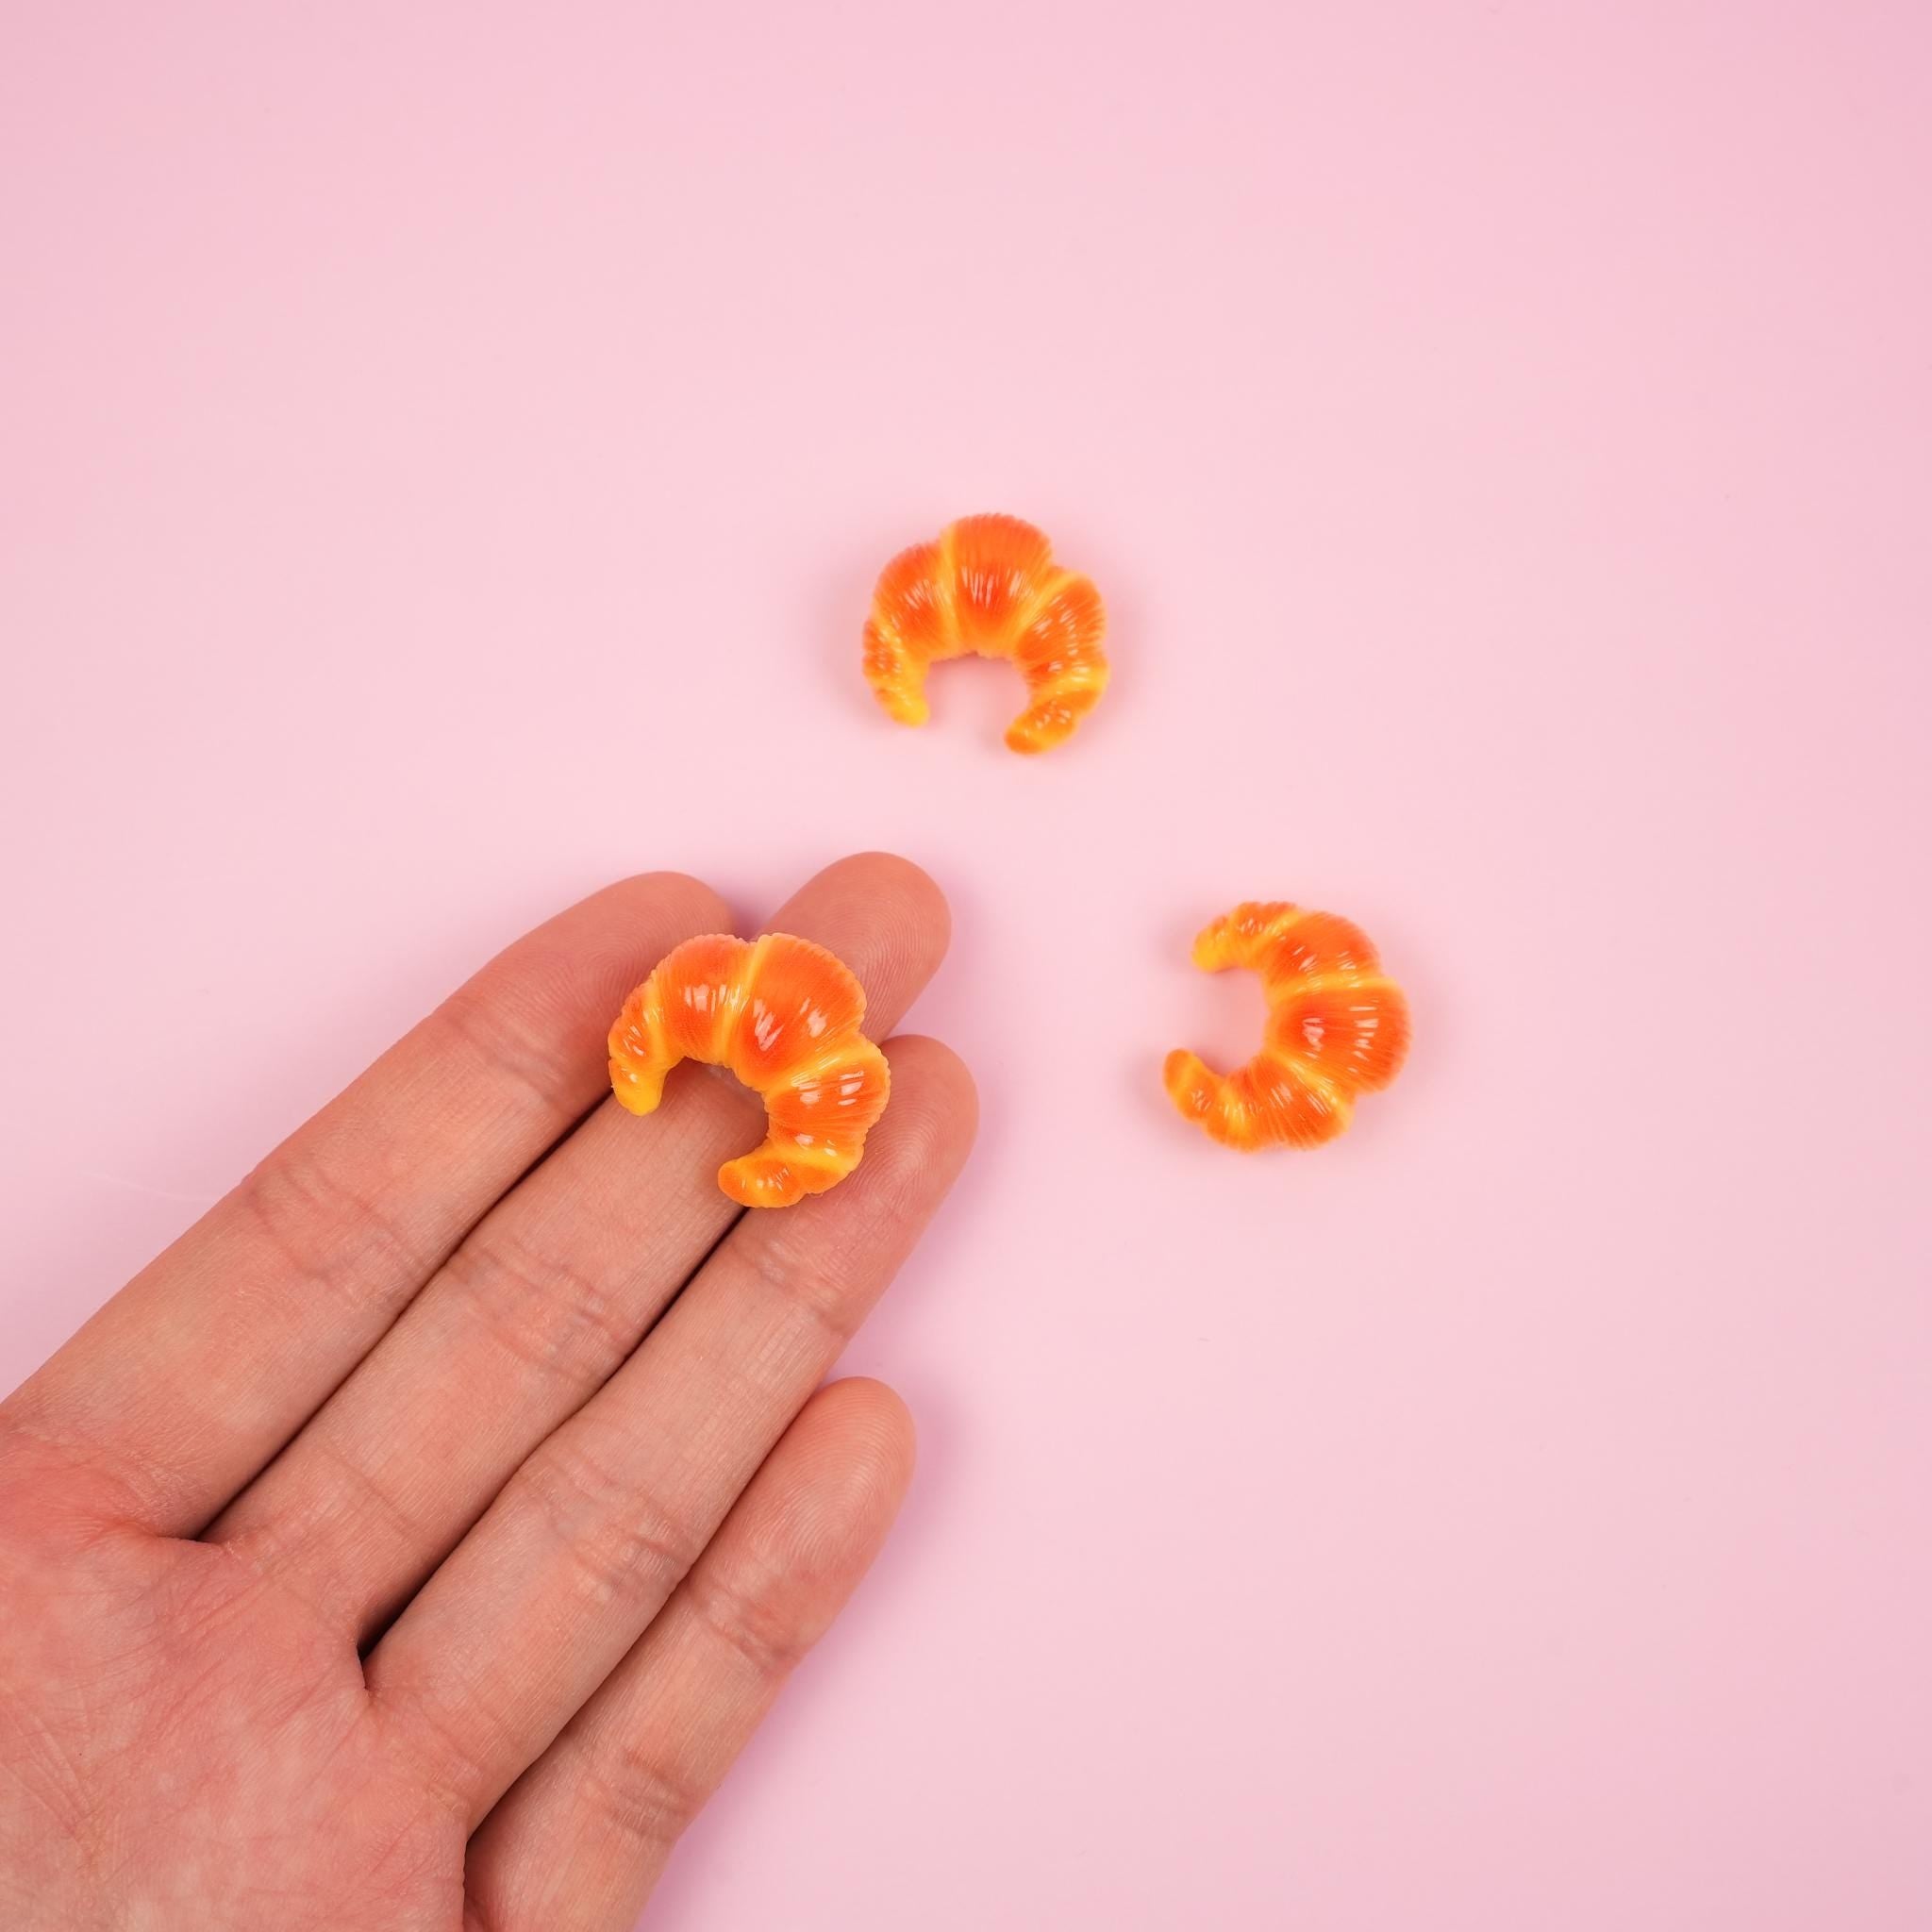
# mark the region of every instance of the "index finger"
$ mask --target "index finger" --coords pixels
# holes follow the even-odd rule
[[[729,908],[706,885],[663,872],[619,882],[559,914],[500,954],[299,1130],[118,1294],[0,1409],[40,1457],[89,1478],[88,1507],[165,1534],[193,1534],[266,1463],[369,1350],[483,1213],[607,1091],[604,1031],[632,983],[672,946],[698,933],[730,929]]]

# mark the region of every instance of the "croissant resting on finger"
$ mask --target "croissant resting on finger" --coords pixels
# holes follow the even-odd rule
[[[693,938],[675,947],[630,994],[608,1036],[610,1078],[618,1102],[634,1113],[648,1114],[658,1107],[668,1072],[686,1058],[727,1068],[766,1101],[768,1133],[758,1149],[721,1167],[719,1184],[730,1198],[745,1207],[783,1207],[834,1186],[859,1163],[867,1132],[884,1111],[891,1087],[886,1057],[860,1030],[866,997],[855,975],[828,950],[790,935],[773,934],[749,941],[726,934]]]

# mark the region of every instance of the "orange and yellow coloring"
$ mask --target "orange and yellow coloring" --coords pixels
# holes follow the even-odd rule
[[[1251,968],[1262,980],[1269,1009],[1261,1052],[1232,1074],[1216,1074],[1191,1051],[1175,1050],[1165,1060],[1164,1082],[1175,1107],[1219,1142],[1246,1151],[1279,1142],[1307,1148],[1331,1140],[1347,1128],[1357,1094],[1387,1088],[1402,1066],[1411,1032],[1407,1003],[1398,987],[1382,973],[1376,950],[1361,930],[1344,918],[1279,902],[1248,902],[1206,927],[1195,940],[1192,959],[1206,971]]]
[[[656,1109],[669,1071],[686,1058],[726,1068],[766,1101],[768,1137],[754,1152],[725,1163],[718,1174],[722,1190],[744,1207],[785,1207],[834,1186],[859,1163],[866,1135],[887,1106],[891,1079],[885,1056],[860,1030],[866,1000],[857,978],[836,957],[815,943],[774,933],[750,941],[724,934],[692,938],[671,951],[627,999],[608,1037],[610,1078],[617,1101],[635,1114]]]
[[[924,692],[927,667],[937,660],[971,654],[1012,659],[1025,677],[1030,702],[1005,735],[1012,750],[1035,754],[1063,741],[1106,690],[1109,666],[1100,645],[1107,623],[1101,599],[1090,578],[1054,564],[1049,539],[1036,527],[1009,515],[975,515],[952,523],[934,542],[910,547],[891,560],[878,579],[864,634],[864,672],[881,707],[898,723],[922,725],[930,714]]]

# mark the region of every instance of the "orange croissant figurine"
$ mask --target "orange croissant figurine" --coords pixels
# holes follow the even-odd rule
[[[1042,751],[1064,741],[1098,701],[1108,680],[1108,664],[1100,647],[1107,622],[1100,597],[1089,578],[1055,565],[1046,535],[1026,522],[1006,515],[975,515],[950,524],[936,542],[915,545],[893,558],[878,579],[864,634],[864,672],[882,708],[900,724],[922,725],[930,714],[924,689],[929,663],[969,653],[1013,659],[1026,679],[1030,703],[1005,734],[1008,747],[1023,754]]]
[[[851,971],[824,948],[794,937],[775,933],[750,942],[726,934],[693,938],[674,948],[629,996],[608,1036],[610,1078],[618,1102],[634,1113],[648,1114],[658,1107],[667,1073],[685,1058],[727,1068],[766,1100],[768,1137],[755,1151],[723,1165],[718,1177],[724,1193],[744,1207],[783,1207],[834,1186],[859,1163],[866,1134],[887,1105],[891,1079],[885,1056],[859,1030],[865,1008],[864,991]]]
[[[1361,930],[1344,918],[1279,902],[1248,902],[1205,928],[1194,941],[1193,961],[1207,972],[1244,966],[1260,974],[1269,1008],[1261,1052],[1231,1075],[1217,1074],[1191,1051],[1175,1050],[1164,1063],[1164,1084],[1176,1108],[1216,1141],[1245,1151],[1276,1142],[1313,1147],[1338,1136],[1348,1126],[1357,1094],[1387,1088],[1401,1067],[1411,1033],[1407,1003],[1399,988],[1382,973],[1375,949]]]

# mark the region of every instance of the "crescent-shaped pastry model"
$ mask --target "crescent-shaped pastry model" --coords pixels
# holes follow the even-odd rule
[[[1215,1073],[1191,1052],[1176,1049],[1164,1063],[1164,1084],[1177,1109],[1219,1142],[1246,1151],[1279,1142],[1305,1148],[1334,1139],[1348,1126],[1357,1094],[1388,1087],[1405,1059],[1410,1030],[1407,1005],[1399,988],[1382,973],[1376,950],[1360,929],[1343,918],[1281,902],[1248,902],[1205,928],[1194,941],[1193,961],[1208,972],[1247,967],[1261,977],[1269,1009],[1262,1050],[1231,1075]]]
[[[610,1078],[618,1102],[636,1114],[656,1109],[669,1071],[686,1058],[726,1068],[766,1101],[768,1137],[756,1150],[721,1167],[719,1184],[730,1198],[745,1207],[785,1207],[833,1186],[859,1164],[866,1134],[887,1106],[891,1079],[885,1056],[860,1030],[866,1000],[857,977],[829,951],[799,938],[776,933],[749,941],[726,934],[692,938],[670,952],[627,999],[608,1037]]]
[[[975,515],[950,524],[936,541],[911,547],[891,559],[879,578],[864,634],[864,673],[881,707],[898,723],[922,725],[930,714],[924,687],[930,663],[968,654],[1012,659],[1025,677],[1030,702],[1005,736],[1015,752],[1037,753],[1063,741],[1098,701],[1108,680],[1108,664],[1100,645],[1107,625],[1102,602],[1091,579],[1055,565],[1048,538],[1035,526],[1008,515]]]

